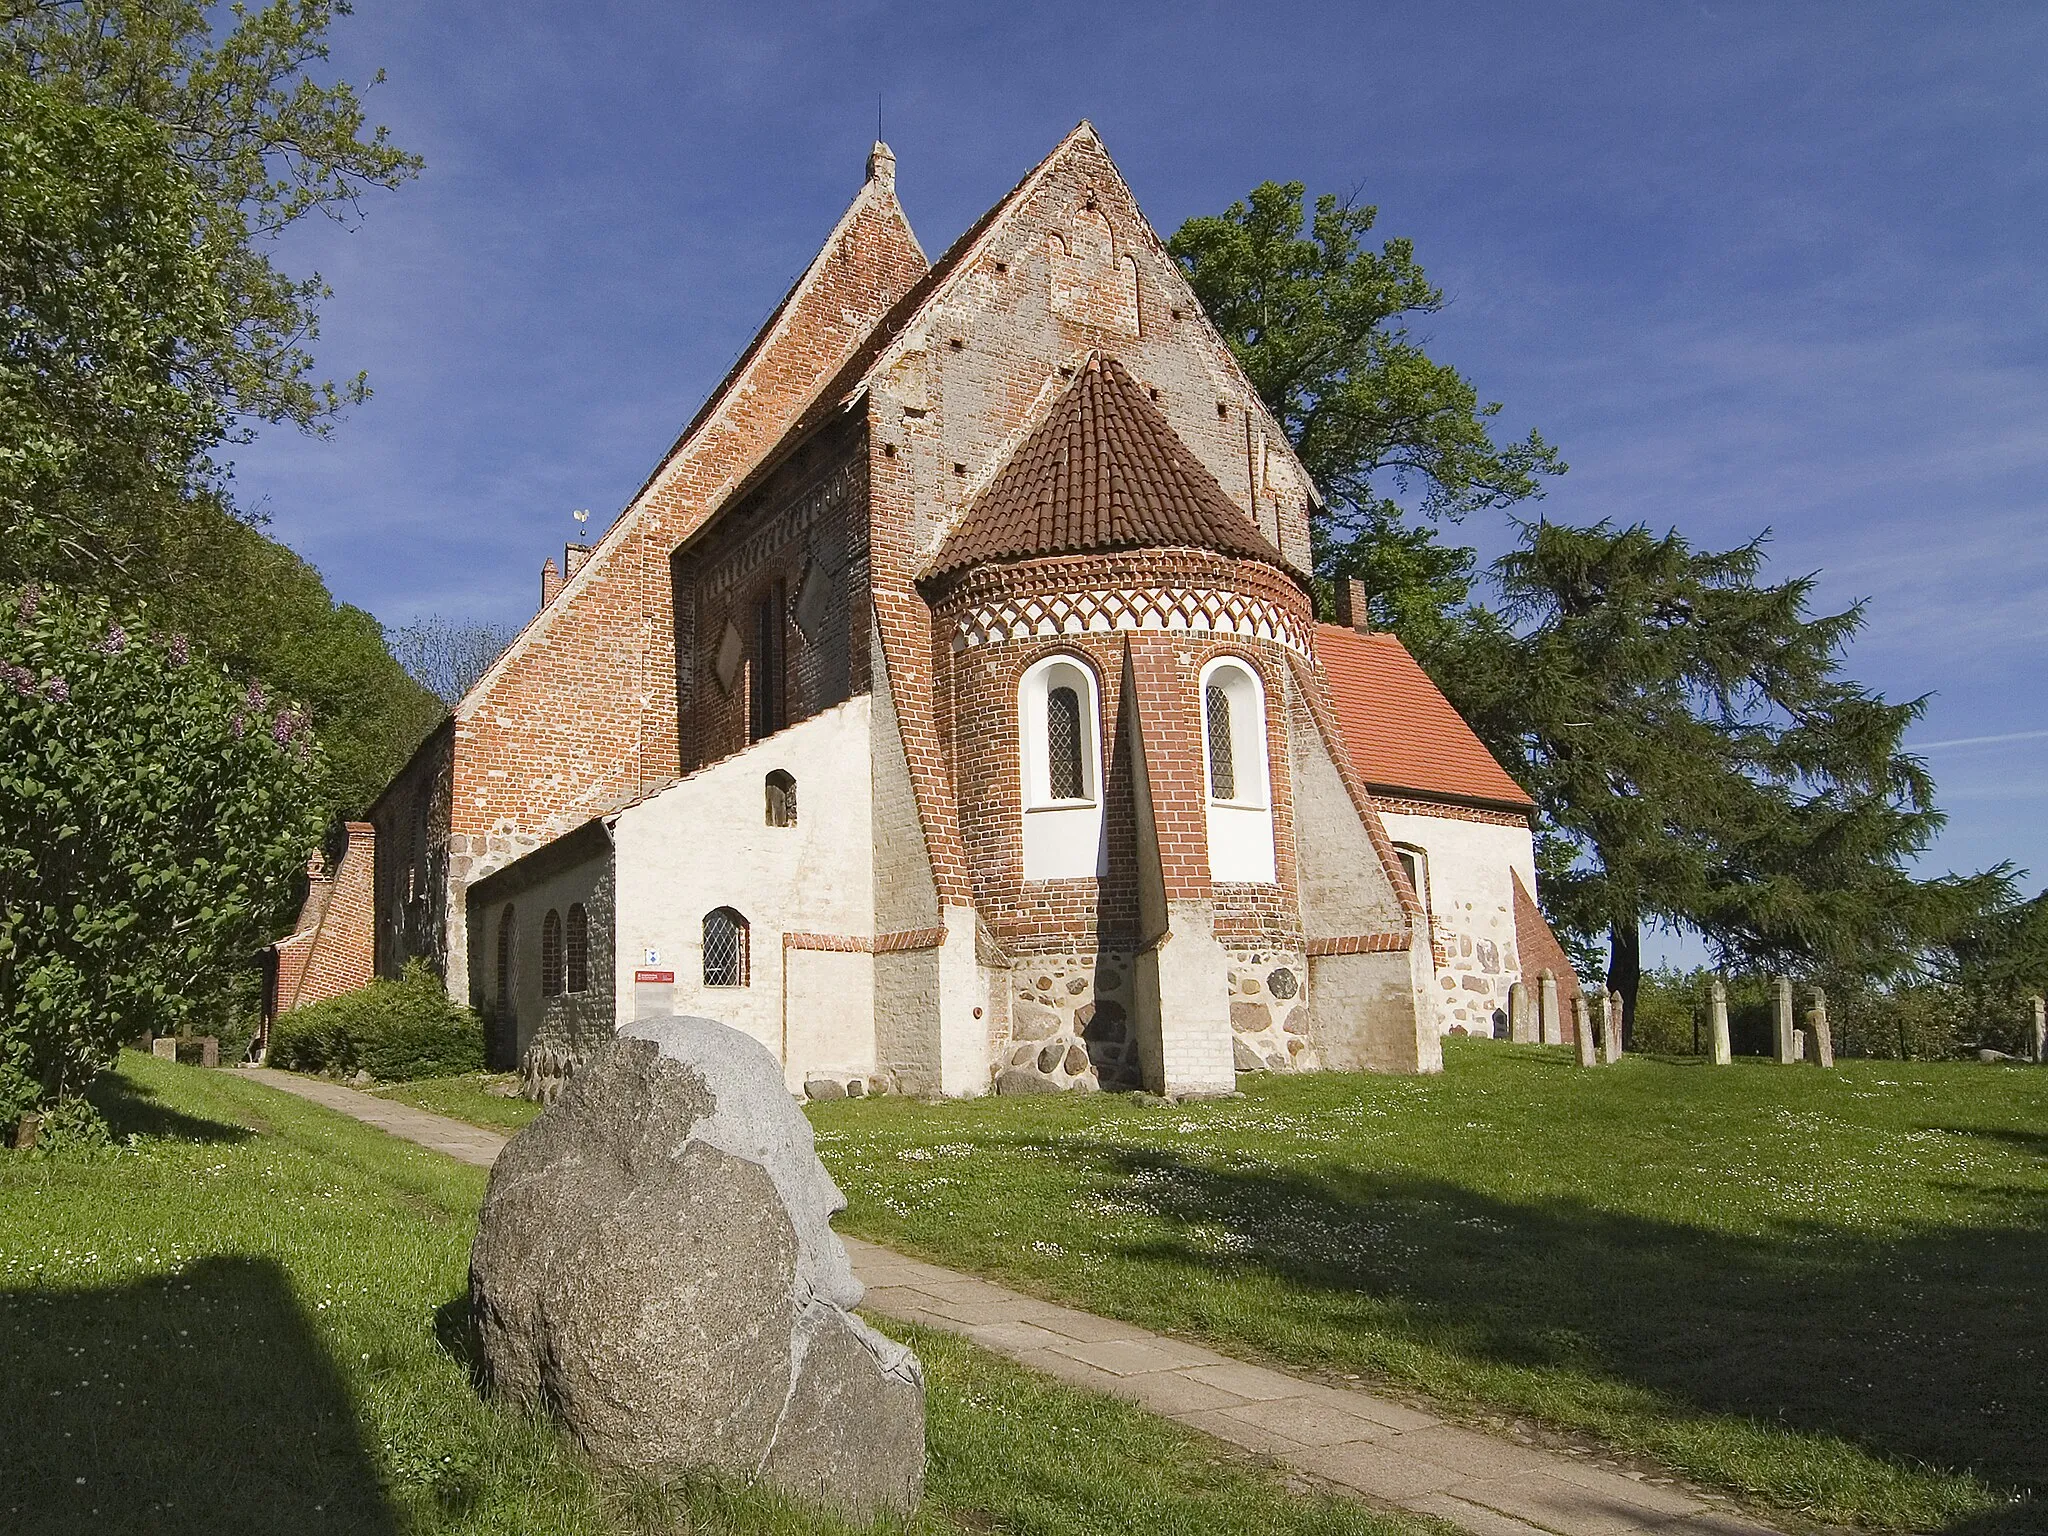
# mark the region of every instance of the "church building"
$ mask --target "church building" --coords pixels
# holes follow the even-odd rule
[[[1316,621],[1309,579],[1312,484],[1085,122],[932,264],[896,202],[893,156],[877,143],[863,188],[803,275],[602,540],[543,568],[542,608],[373,807],[377,972],[425,954],[487,1019],[489,1056],[545,1093],[621,1023],[648,1013],[704,1013],[749,1032],[779,1057],[793,1091],[973,1094],[1134,1087],[1178,1095],[1229,1092],[1241,1072],[1439,1069],[1442,1033],[1504,1034],[1509,990],[1530,958],[1570,976],[1535,905],[1528,802],[1393,638]]]

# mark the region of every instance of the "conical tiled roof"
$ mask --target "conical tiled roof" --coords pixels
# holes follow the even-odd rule
[[[1183,443],[1146,392],[1113,357],[1094,357],[1036,430],[1026,439],[943,544],[928,574],[939,575],[974,565],[1051,554],[1148,547],[1194,547],[1255,559],[1287,571],[1284,558]]]

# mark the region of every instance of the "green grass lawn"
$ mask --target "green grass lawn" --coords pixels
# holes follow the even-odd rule
[[[595,1471],[545,1423],[483,1403],[468,1381],[463,1303],[467,1256],[485,1175],[244,1078],[127,1055],[97,1093],[124,1145],[94,1156],[0,1154],[0,1524],[6,1532],[581,1533],[683,1530],[744,1536],[840,1531],[830,1519],[763,1493],[692,1482],[667,1489]],[[1422,1526],[1284,1485],[1278,1476],[1136,1408],[1065,1389],[944,1336],[913,1335],[928,1371],[929,1493],[913,1532],[997,1531],[1024,1536],[1213,1532],[1302,1536],[1418,1536]]]
[[[543,1106],[530,1100],[489,1090],[507,1088],[518,1080],[513,1074],[474,1073],[457,1076],[374,1086],[364,1091],[510,1135],[522,1128],[538,1114]]]
[[[1391,1383],[1477,1417],[1505,1413],[1592,1436],[1787,1512],[1878,1527],[2004,1533],[2043,1527],[2048,1473],[2048,1070],[1963,1064],[1848,1063],[1834,1071],[1639,1059],[1585,1073],[1560,1050],[1449,1041],[1443,1076],[1246,1078],[1243,1099],[1158,1108],[1110,1095],[924,1103],[890,1098],[812,1106],[823,1156],[851,1197],[842,1228],[1069,1303],[1269,1360]]]

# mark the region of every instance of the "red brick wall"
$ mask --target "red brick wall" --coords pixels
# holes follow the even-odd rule
[[[1229,946],[1300,947],[1291,805],[1284,648],[1276,642],[1198,631],[1109,631],[982,643],[955,650],[953,640],[976,607],[1035,594],[1184,585],[1242,591],[1307,619],[1307,600],[1297,587],[1269,568],[1197,551],[1149,551],[1097,556],[1068,556],[976,570],[935,597],[932,654],[943,775],[958,791],[958,821],[975,904],[1009,953],[1027,955],[1134,946],[1139,937],[1131,719],[1124,700],[1124,656],[1128,645],[1145,734],[1146,764],[1169,899],[1213,899],[1218,939]],[[1026,669],[1053,653],[1078,656],[1095,670],[1100,694],[1108,873],[1098,878],[1030,882],[1023,879],[1021,766],[1018,733],[1018,687]],[[1278,880],[1276,885],[1216,884],[1209,880],[1206,797],[1198,677],[1204,664],[1227,653],[1253,665],[1267,693],[1266,723]]]
[[[498,837],[547,838],[679,771],[670,552],[718,506],[720,499],[777,440],[808,399],[927,265],[891,193],[871,183],[713,411],[665,462],[546,612],[538,617],[457,711],[451,810],[452,851],[470,879],[517,848],[493,846]]]
[[[298,986],[287,992],[282,984],[287,967],[299,968],[296,954],[289,963],[281,953],[278,1008],[283,1011],[347,993],[367,984],[374,977],[375,831],[369,822],[346,823],[346,846],[338,862],[305,953]]]

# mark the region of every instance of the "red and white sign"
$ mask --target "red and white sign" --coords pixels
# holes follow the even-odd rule
[[[674,972],[665,970],[637,970],[635,976],[636,983],[674,984]]]

